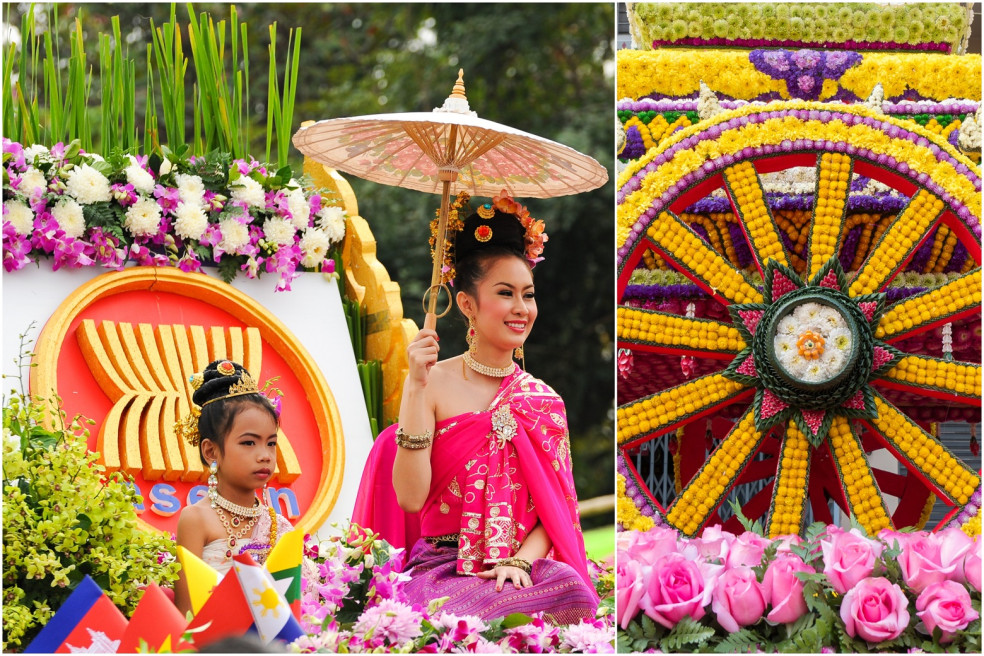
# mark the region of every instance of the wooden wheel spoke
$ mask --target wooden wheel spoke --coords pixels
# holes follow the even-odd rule
[[[746,161],[734,165],[724,170],[725,189],[731,201],[737,219],[750,245],[758,267],[761,272],[765,271],[767,263],[770,259],[789,267],[789,258],[778,227],[765,200],[764,191],[757,173],[752,163]]]
[[[913,474],[917,476],[939,496],[954,504],[965,505],[981,482],[979,476],[951,452],[939,441],[928,434],[876,391],[874,397],[878,416],[866,421],[880,439]]]
[[[870,536],[874,535],[882,529],[891,527],[891,521],[873,472],[862,449],[861,442],[851,427],[848,418],[838,415],[834,420],[829,433],[829,441],[834,461],[843,483],[843,488],[852,513]]]
[[[924,189],[915,194],[900,214],[888,227],[868,256],[849,288],[849,295],[855,296],[877,292],[884,288],[891,280],[908,262],[939,220],[944,210],[944,201]]]
[[[757,452],[767,432],[758,431],[755,427],[753,408],[749,408],[690,481],[668,510],[667,521],[688,536],[694,536],[719,505],[753,455]]]
[[[721,373],[712,373],[621,406],[617,409],[618,443],[622,445],[661,435],[674,429],[686,421],[690,421],[753,393],[753,389],[724,377]]]
[[[851,177],[852,161],[849,156],[839,153],[825,153],[820,156],[814,208],[810,229],[808,252],[808,268],[807,279],[812,279],[829,260],[837,254],[845,225],[847,202]]]
[[[895,304],[886,309],[879,322],[874,334],[877,338],[892,342],[929,330],[942,323],[951,322],[963,316],[979,311],[981,299],[981,268],[978,267],[937,288],[925,291]]]
[[[922,395],[928,395],[974,406],[981,406],[981,400],[978,394],[981,387],[981,368],[980,364],[952,361],[921,355],[907,355],[882,375],[882,380],[877,381],[877,385],[899,389]]]
[[[747,282],[741,272],[719,253],[710,248],[693,230],[672,213],[663,211],[652,223],[647,231],[647,236],[654,249],[681,271],[717,299],[732,303],[754,303],[763,301],[761,292]]]
[[[617,310],[618,339],[620,343],[631,344],[634,349],[673,354],[687,354],[698,350],[710,357],[731,358],[747,345],[738,330],[733,325],[710,319],[690,318],[658,311],[619,306]]]
[[[805,510],[805,492],[808,488],[811,451],[809,442],[794,420],[789,420],[776,473],[776,478],[769,510],[767,530],[770,537],[799,533]]]

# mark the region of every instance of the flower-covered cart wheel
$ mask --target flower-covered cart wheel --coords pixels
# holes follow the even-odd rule
[[[908,352],[905,340],[940,326],[980,316],[981,209],[980,175],[973,162],[931,132],[863,107],[800,102],[745,106],[680,131],[623,172],[619,194],[619,348],[640,363],[650,354],[679,356],[703,374],[668,386],[652,375],[650,387],[620,405],[617,413],[620,467],[640,504],[689,537],[720,520],[719,507],[733,486],[760,480],[767,484],[742,507],[746,517],[763,519],[770,536],[800,532],[808,504],[815,519],[830,522],[829,499],[851,514],[872,534],[883,528],[917,525],[932,495],[953,509],[944,522],[959,514],[979,517],[980,477],[886,396],[911,393],[979,416],[980,364]],[[850,276],[841,264],[851,174],[872,178],[909,198]],[[634,268],[655,254],[724,307],[709,319],[631,306],[625,299]],[[889,304],[885,289],[927,239],[946,229],[971,260],[963,274],[938,287]],[[787,230],[780,229],[766,202],[761,176],[797,167],[816,168],[815,201],[804,248],[797,249]],[[723,187],[762,282],[736,267],[724,253],[679,216],[692,204]],[[675,440],[678,494],[666,508],[658,506],[626,454],[660,436]],[[906,476],[871,465],[868,454],[884,448],[907,470]],[[885,495],[899,499],[891,514]]]

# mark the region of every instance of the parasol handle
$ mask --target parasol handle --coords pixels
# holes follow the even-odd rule
[[[451,183],[457,179],[458,175],[457,171],[441,170],[439,174],[442,181],[442,193],[438,228],[436,237],[430,286],[428,290],[427,307],[424,328],[432,329],[436,328],[437,312],[437,302],[442,281],[442,269],[444,262],[444,249],[448,218]],[[454,142],[456,135],[456,126],[452,126],[451,142]]]
[[[427,312],[425,316],[423,329],[428,330],[436,330],[437,316],[434,312]]]

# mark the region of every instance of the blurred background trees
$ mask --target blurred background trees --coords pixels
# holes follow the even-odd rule
[[[432,110],[446,99],[461,67],[470,105],[480,116],[569,145],[598,159],[614,176],[614,9],[612,4],[236,4],[238,16],[248,29],[251,154],[263,160],[265,149],[269,25],[277,23],[277,53],[282,77],[286,47],[293,28],[302,27],[293,134],[302,121],[363,114]],[[536,269],[539,317],[526,351],[527,368],[563,395],[568,411],[579,496],[586,498],[614,492],[614,182],[594,192],[555,199],[522,199],[534,217],[545,220],[550,239],[545,251],[546,261]],[[405,315],[422,324],[421,300],[430,274],[427,224],[437,208],[440,197],[347,177],[355,190],[361,214],[370,223],[379,246],[379,258],[401,285]],[[97,33],[111,33],[111,16],[120,16],[122,43],[136,61],[145,61],[152,26],[165,24],[171,12],[170,4],[35,5],[36,31],[59,29],[64,44],[76,16],[80,19],[86,42],[94,44]],[[464,322],[450,314],[439,326],[446,355],[464,350]],[[186,55],[192,57],[187,38],[188,11],[209,13],[216,22],[229,18],[230,5],[200,4],[176,9],[184,31]],[[4,42],[19,38],[20,17],[31,5],[5,5]],[[136,66],[137,124],[142,126],[147,86],[146,66]],[[98,75],[94,75],[90,103],[93,114],[99,111]],[[89,62],[98,71],[96,45],[85,45]],[[292,147],[289,160],[296,171],[300,169],[301,155]],[[188,88],[194,81],[194,66],[188,64]],[[192,134],[191,111],[185,133]]]

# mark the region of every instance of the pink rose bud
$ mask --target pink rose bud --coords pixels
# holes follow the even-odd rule
[[[760,564],[764,551],[772,542],[750,531],[742,534],[732,543],[728,552],[726,565],[730,568],[742,566],[754,567]]]
[[[653,566],[653,572],[648,582],[647,591],[640,604],[646,614],[651,618],[667,628],[672,628],[684,617],[688,616],[698,621],[705,615],[704,607],[710,600],[711,586],[707,586],[698,565],[678,553],[670,553],[659,559]]]
[[[908,602],[901,588],[882,577],[871,577],[863,579],[847,592],[842,601],[840,614],[848,634],[852,637],[860,637],[872,643],[895,639],[904,631],[909,622]]]
[[[851,532],[836,531],[830,532],[821,542],[824,564],[824,572],[834,589],[843,595],[859,581],[871,575],[876,560],[883,548],[881,544],[865,538],[852,529]]]
[[[725,571],[718,581],[713,593],[712,609],[715,613],[719,624],[728,632],[737,632],[741,627],[751,625],[761,619],[766,607],[766,598],[761,585],[757,582],[755,574],[751,568],[746,566],[739,566]]]
[[[639,604],[646,591],[646,575],[650,572],[650,568],[643,565],[639,562],[634,560],[624,560],[620,558],[616,575],[616,621],[623,629],[627,628],[630,622],[639,612]]]
[[[799,557],[791,553],[778,555],[769,565],[765,573],[762,585],[768,602],[773,606],[767,617],[768,621],[774,623],[793,623],[808,611],[804,595],[804,584],[795,576],[796,572],[813,572]]]
[[[953,578],[958,567],[958,562],[943,563],[944,558],[941,540],[934,535],[923,532],[910,534],[902,545],[902,552],[898,559],[906,585],[917,593],[922,592],[928,585]]]
[[[918,597],[916,601],[917,616],[921,619],[927,634],[932,634],[935,628],[939,627],[942,632],[940,643],[951,642],[956,632],[965,629],[970,623],[978,618],[979,614],[972,609],[970,596],[964,586],[954,581],[941,581],[943,582],[929,584]]]

